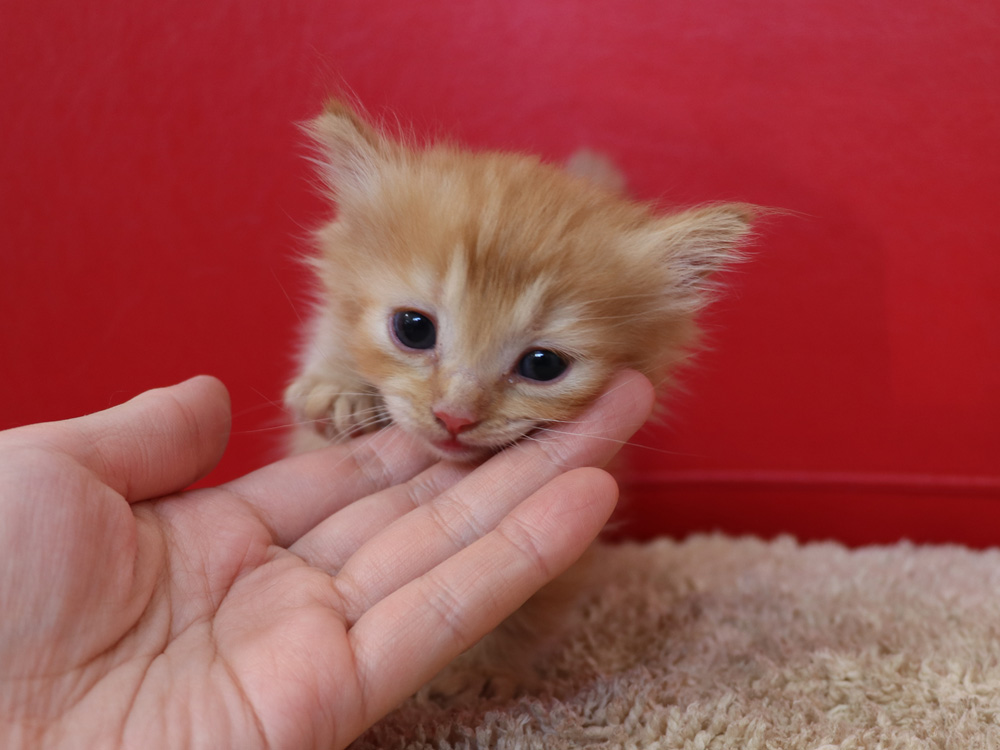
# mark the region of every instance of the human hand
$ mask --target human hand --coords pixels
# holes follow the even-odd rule
[[[216,488],[181,491],[212,468],[224,452],[230,420],[228,395],[220,382],[205,376],[142,395],[116,408],[78,419],[0,432],[0,744],[6,747],[342,748],[498,623],[581,554],[605,522],[618,495],[612,478],[594,466],[603,464],[648,416],[652,388],[633,372],[618,377],[594,406],[562,434],[521,442],[476,468],[431,460],[407,435],[391,428],[347,444],[289,458]]]

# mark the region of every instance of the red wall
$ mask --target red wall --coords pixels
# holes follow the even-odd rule
[[[994,0],[898,0],[880,3],[701,0],[697,2],[547,0],[383,0],[277,3],[205,0],[0,0],[0,427],[79,414],[202,371],[222,376],[234,395],[234,436],[218,478],[242,472],[274,454],[278,397],[286,376],[304,276],[291,259],[322,215],[296,123],[314,113],[327,92],[346,84],[376,113],[393,112],[421,133],[446,132],[474,146],[531,150],[559,159],[584,144],[608,152],[623,166],[637,195],[673,204],[735,198],[794,211],[766,223],[755,260],[729,276],[730,291],[707,320],[713,347],[685,377],[689,393],[673,400],[669,423],[643,432],[634,451],[625,532],[641,536],[704,529],[840,538],[853,543],[909,538],[986,545],[1000,542],[1000,7]]]

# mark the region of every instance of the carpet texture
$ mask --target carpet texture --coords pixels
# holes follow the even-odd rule
[[[482,748],[751,748],[819,750],[866,748],[1000,748],[1000,552],[906,545],[850,550],[834,544],[799,545],[786,538],[773,542],[705,536],[678,543],[669,541],[599,548],[580,601],[565,612],[565,633],[537,664],[542,682],[509,697],[489,697],[490,682],[461,660],[448,669],[474,689],[448,699],[425,689],[352,745],[355,750]]]

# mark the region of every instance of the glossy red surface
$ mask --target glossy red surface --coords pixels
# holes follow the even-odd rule
[[[732,198],[788,209],[792,214],[765,222],[753,261],[726,277],[729,290],[707,319],[712,347],[684,377],[688,392],[673,399],[667,424],[644,431],[630,457],[633,500],[625,512],[637,536],[705,529],[840,538],[855,543],[909,538],[986,545],[1000,542],[1000,143],[1000,6],[990,0],[914,0],[871,3],[703,0],[699,3],[445,0],[287,3],[6,0],[0,14],[0,427],[85,413],[201,371],[221,376],[233,391],[235,418],[231,449],[215,477],[228,478],[275,456],[281,415],[274,405],[287,375],[305,275],[293,260],[323,213],[295,123],[312,115],[327,92],[346,84],[376,114],[392,113],[420,134],[447,133],[475,147],[527,149],[558,160],[584,144],[607,152],[624,168],[637,195],[671,205]]]

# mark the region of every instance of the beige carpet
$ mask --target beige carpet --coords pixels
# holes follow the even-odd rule
[[[786,538],[772,543],[700,536],[683,543],[665,542],[600,549],[591,592],[567,613],[566,636],[538,665],[544,682],[530,693],[511,698],[435,698],[425,691],[378,724],[356,743],[355,748],[690,748],[847,749],[856,748],[1000,748],[1000,551],[976,552],[956,547],[921,548],[909,545],[851,550],[832,544],[800,546]]]

